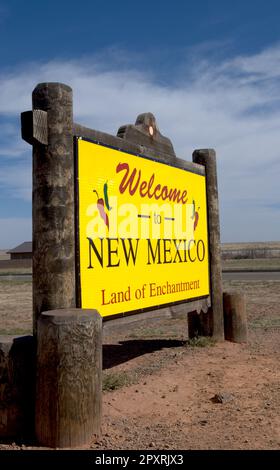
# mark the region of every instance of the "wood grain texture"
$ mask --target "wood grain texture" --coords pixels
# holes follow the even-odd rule
[[[0,336],[0,438],[15,438],[30,437],[34,431],[34,420],[35,378],[35,342],[32,336],[6,336]]]
[[[37,318],[42,311],[62,308],[75,307],[75,255],[74,178],[73,141],[72,129],[73,125],[72,106],[72,89],[60,83],[41,83],[33,90],[33,111],[40,110],[47,112],[48,139],[48,145],[42,145],[34,140],[33,147],[33,297],[34,333],[36,336]]]
[[[172,164],[180,168],[191,171],[197,174],[205,175],[205,170],[204,166],[176,157],[176,158],[168,153],[166,148],[155,148],[153,140],[145,136],[145,146],[143,142],[143,134],[137,133],[136,139],[131,141],[132,137],[129,133],[130,140],[125,140],[126,134],[124,133],[122,138],[118,136],[114,136],[110,134],[85,127],[77,123],[73,123],[73,135],[79,137],[99,142],[126,152],[144,156],[159,160],[167,164]]]
[[[170,139],[162,135],[158,127],[155,116],[151,113],[145,113],[138,115],[134,125],[131,124],[122,126],[119,129],[117,135],[126,141],[129,141],[153,150],[154,154],[159,156],[159,159],[168,163],[176,163],[176,157],[173,146]]]
[[[224,317],[225,333],[225,339],[234,342],[240,343],[247,342],[247,323],[246,306],[245,295],[242,293],[229,293],[225,292],[223,295]]]
[[[212,312],[210,308],[206,311],[201,311],[195,310],[197,311],[188,312],[188,338],[196,338],[200,336],[204,336],[208,337],[212,336],[213,328],[212,319],[212,315],[208,312]]]
[[[102,319],[96,310],[62,309],[41,313],[38,322],[37,376],[36,383],[36,409],[35,422],[36,436],[39,444],[56,448],[73,448],[87,443],[95,436],[100,435],[101,425],[102,391]]]
[[[200,150],[195,150],[193,154],[193,161],[201,165],[205,166],[206,174],[207,213],[208,215],[208,239],[209,249],[210,279],[211,305],[208,312],[209,318],[201,317],[201,321],[205,324],[201,326],[201,331],[207,331],[207,336],[212,336],[217,340],[224,340],[223,302],[222,279],[220,236],[219,206],[218,189],[217,174],[216,155],[214,150],[210,149],[202,149]]]

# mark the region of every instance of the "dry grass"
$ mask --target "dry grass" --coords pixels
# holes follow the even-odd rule
[[[31,333],[32,329],[32,283],[24,281],[9,281],[1,280],[0,276],[0,330],[1,334],[20,334]]]
[[[19,331],[28,333],[32,331],[32,282],[24,280],[10,281],[3,280],[0,275],[0,332],[8,334],[17,334]],[[271,306],[279,303],[280,281],[224,281],[224,290],[229,291],[233,290],[245,293],[251,308],[248,312],[248,319],[250,323],[255,323],[255,326],[267,326],[268,319],[271,315],[270,311]],[[120,336],[137,339],[140,338],[148,339],[153,338],[171,338],[182,337],[182,333],[178,321],[170,323],[169,319],[153,320],[152,319],[141,322],[141,315],[139,315],[139,321],[129,326],[128,324],[122,331],[128,333]],[[271,323],[278,326],[279,322],[279,315],[274,314],[271,319]],[[255,305],[252,311],[252,305]]]
[[[103,391],[109,391],[116,390],[123,387],[133,383],[133,381],[129,375],[128,373],[122,372],[115,372],[105,371],[103,375],[103,380],[102,387]]]
[[[274,258],[269,259],[242,259],[222,260],[222,266],[223,270],[237,271],[242,270],[260,270],[264,271],[275,270],[280,270],[280,258]]]
[[[270,242],[251,242],[245,243],[247,242],[233,243],[223,243],[222,245],[222,249],[234,250],[247,249],[262,249],[266,248],[271,249],[280,249],[280,241],[272,241]]]
[[[10,255],[6,253],[9,250],[0,250],[0,260],[8,260],[10,259]]]

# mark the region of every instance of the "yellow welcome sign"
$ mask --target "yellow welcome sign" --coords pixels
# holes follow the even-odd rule
[[[82,308],[96,308],[103,317],[139,311],[164,305],[209,296],[209,276],[207,222],[206,187],[205,177],[196,173],[124,152],[79,138],[77,142],[78,162],[78,219],[80,294]]]

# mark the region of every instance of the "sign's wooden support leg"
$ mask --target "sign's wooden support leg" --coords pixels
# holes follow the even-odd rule
[[[22,114],[22,137],[33,146],[33,323],[34,335],[37,340],[37,361],[35,426],[37,438],[40,444],[53,447],[74,447],[86,444],[95,435],[100,434],[101,421],[102,321],[97,311],[84,311],[76,309],[75,268],[75,194],[73,140],[73,117],[72,90],[68,86],[58,83],[41,83],[33,91],[33,110]]]
[[[65,309],[43,312],[38,319],[38,332],[36,396],[36,409],[35,420],[36,436],[39,444],[55,448],[73,448],[89,443],[92,438],[100,434],[101,424],[102,380],[102,319],[97,310]]]
[[[34,429],[35,367],[35,349],[34,338],[28,335],[24,336],[1,335],[0,338],[0,427],[0,439],[13,438],[29,438],[33,436]]]
[[[210,283],[211,299],[211,307],[208,311],[209,318],[205,319],[203,315],[196,320],[202,322],[200,330],[210,336],[217,340],[224,340],[223,303],[222,277],[221,260],[220,237],[219,207],[216,157],[215,151],[211,149],[202,149],[200,150],[195,150],[193,154],[193,160],[194,162],[205,166],[206,174],[206,188],[207,198],[209,250]],[[193,332],[190,330],[191,337]]]
[[[226,291],[223,295],[224,312],[225,332],[225,339],[234,342],[240,343],[247,342],[247,325],[246,306],[245,295],[242,293],[226,293]]]
[[[61,308],[75,307],[75,245],[74,176],[73,137],[72,130],[73,126],[72,91],[70,87],[60,83],[43,83],[36,86],[33,92],[33,125],[42,132],[33,132],[33,146],[33,296],[34,334],[36,334],[37,320],[39,315],[43,311]],[[43,119],[43,124],[47,125],[47,131],[35,121],[37,109],[47,113],[47,119]],[[40,134],[47,145],[40,142]]]

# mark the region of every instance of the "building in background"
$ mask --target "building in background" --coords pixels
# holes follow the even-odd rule
[[[10,258],[11,260],[28,259],[32,259],[32,243],[31,241],[27,241],[12,249],[7,252],[9,255],[10,253]]]

